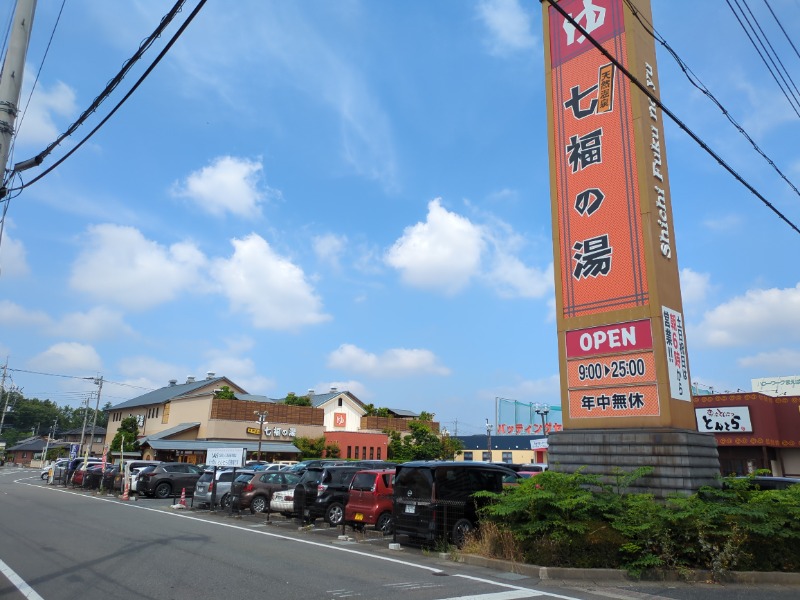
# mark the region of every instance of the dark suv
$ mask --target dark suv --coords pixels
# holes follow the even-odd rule
[[[312,523],[318,518],[324,518],[330,525],[335,526],[341,524],[349,492],[349,486],[355,474],[364,468],[352,466],[326,466],[322,467],[308,467],[295,488],[294,499],[294,515],[306,522]]]
[[[507,467],[486,463],[472,463],[448,461],[419,462],[406,463],[397,466],[394,482],[394,525],[396,533],[427,542],[442,538],[448,539],[458,546],[462,544],[467,533],[474,529],[478,522],[477,514],[481,502],[472,496],[477,491],[501,492],[504,480],[510,481],[516,479],[516,473]]]
[[[193,494],[197,481],[204,471],[199,467],[188,463],[174,462],[161,462],[153,470],[140,472],[137,484],[137,492],[151,497],[153,496],[164,499],[181,493],[185,490],[187,495]]]

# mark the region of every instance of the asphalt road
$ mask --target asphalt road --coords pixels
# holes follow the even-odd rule
[[[0,599],[5,600],[88,600],[116,598],[183,600],[274,598],[294,600],[350,598],[424,600],[509,600],[517,598],[558,598],[562,600],[631,599],[795,599],[800,597],[800,587],[774,586],[732,586],[618,582],[548,581],[466,565],[440,558],[435,551],[402,544],[402,550],[389,550],[391,539],[348,532],[347,540],[339,539],[343,530],[321,526],[308,531],[279,516],[267,523],[264,515],[244,514],[241,518],[205,510],[174,510],[169,501],[150,499],[123,501],[113,497],[48,485],[40,479],[38,470],[0,467]]]

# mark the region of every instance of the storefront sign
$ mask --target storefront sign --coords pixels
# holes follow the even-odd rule
[[[678,400],[691,401],[691,387],[689,382],[688,363],[682,314],[666,307],[662,307],[663,322],[667,364],[669,375],[671,397]]]
[[[698,431],[702,432],[721,433],[747,433],[753,431],[750,416],[749,407],[732,407],[727,406],[719,407],[699,408],[695,410]]]

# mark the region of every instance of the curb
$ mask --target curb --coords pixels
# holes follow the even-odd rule
[[[602,569],[546,567],[484,557],[477,555],[464,554],[456,556],[455,561],[474,566],[479,566],[537,578],[541,580],[622,581],[638,581],[624,570],[618,569]],[[800,586],[800,572],[775,572],[733,571],[724,573],[718,580],[723,583],[738,584],[772,584]],[[683,573],[661,570],[644,573],[640,579],[644,581],[668,581],[692,583],[708,583],[713,581],[712,572],[705,570],[694,570]]]

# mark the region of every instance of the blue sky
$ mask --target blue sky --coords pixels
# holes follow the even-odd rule
[[[30,373],[104,378],[103,401],[117,403],[185,376],[226,375],[253,393],[276,397],[337,386],[379,406],[433,411],[444,425],[460,434],[484,433],[498,397],[556,405],[559,401],[541,11],[539,1],[496,0],[240,2],[209,2],[159,66],[109,122],[67,161],[11,201],[0,251],[0,353],[24,394],[75,406],[96,387],[89,381]],[[669,121],[665,132],[692,379],[717,391],[749,389],[752,378],[800,373],[800,292],[796,255],[800,237]],[[71,0],[66,6],[32,96],[31,91],[61,3],[39,2],[29,54],[14,163],[37,154],[80,115],[170,8],[172,2]],[[797,116],[763,65],[724,1],[653,0],[654,26],[791,181],[798,181]],[[800,223],[800,199],[658,48],[662,101],[790,220]],[[81,130],[22,179],[27,182],[73,147],[108,112],[156,55],[151,51]],[[750,3],[791,72],[800,77],[797,58],[762,3]],[[800,7],[796,1],[770,0],[787,32],[799,30]],[[13,7],[5,2],[0,17],[7,24]],[[174,24],[155,51],[177,30]]]

